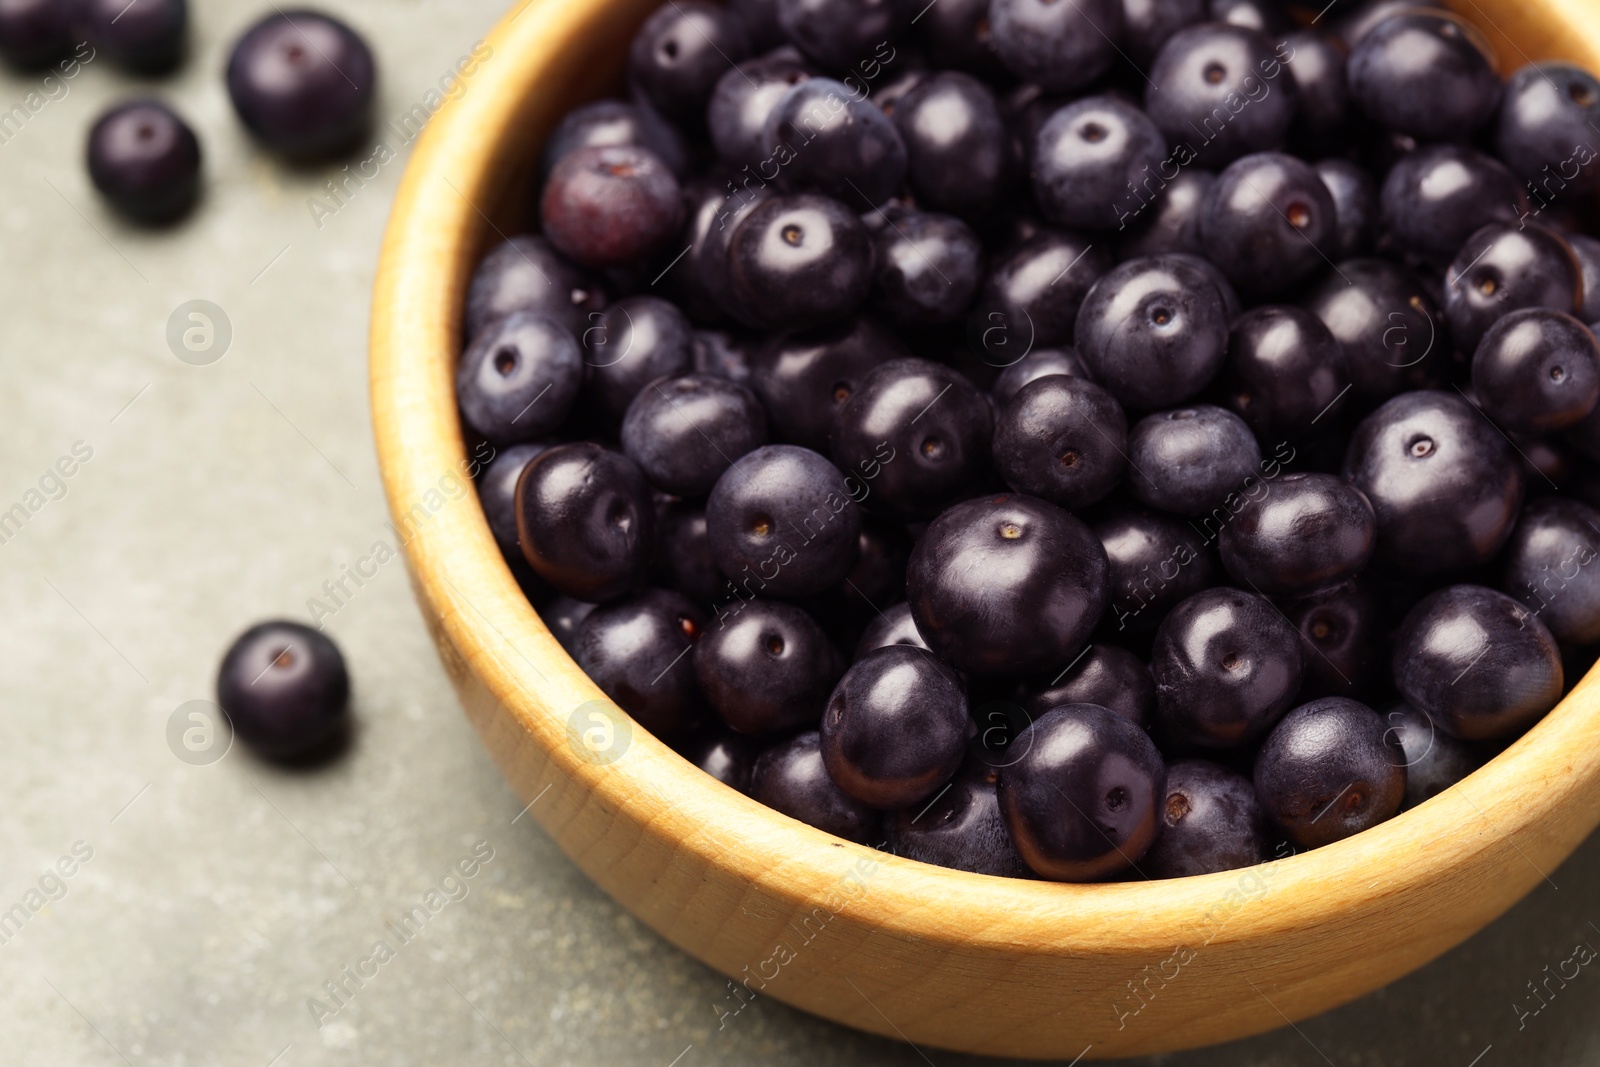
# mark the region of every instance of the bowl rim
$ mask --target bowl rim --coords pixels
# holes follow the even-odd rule
[[[1600,705],[1593,671],[1551,713],[1472,775],[1434,798],[1354,837],[1253,868],[1178,879],[1076,884],[984,876],[924,864],[832,837],[766,807],[699,770],[641,727],[617,759],[600,765],[583,757],[571,742],[574,711],[602,709],[620,730],[633,725],[571,661],[529,603],[501,555],[474,492],[471,507],[446,507],[430,514],[403,548],[425,616],[493,695],[559,774],[580,782],[597,802],[651,834],[671,835],[694,862],[723,869],[804,911],[827,899],[847,871],[871,869],[874,891],[851,904],[862,921],[898,935],[942,946],[1143,959],[1186,943],[1199,931],[1224,940],[1269,938],[1312,921],[1337,925],[1368,915],[1383,899],[1427,888],[1512,834],[1512,841],[1559,814],[1577,812],[1585,834],[1600,816],[1593,798],[1600,761],[1580,759],[1600,742]],[[596,17],[583,0],[528,0],[502,21],[485,41],[506,63],[486,59],[470,86],[427,125],[396,195],[375,287],[370,347],[372,416],[385,492],[396,522],[404,522],[445,474],[462,470],[468,458],[453,389],[466,284],[485,239],[509,236],[484,208],[502,201],[514,159],[534,154],[525,144],[513,150],[505,134],[520,127],[524,139],[537,140],[553,124],[553,106],[536,98],[540,79],[604,82],[594,58],[561,53]],[[1238,894],[1243,879],[1266,872],[1275,895],[1316,900],[1315,918],[1298,907],[1256,909],[1246,930],[1214,922],[1218,904]],[[644,13],[651,0],[628,0],[612,8]],[[1534,884],[1549,873],[1525,854]]]

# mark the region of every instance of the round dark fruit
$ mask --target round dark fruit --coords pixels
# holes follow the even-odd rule
[[[1026,878],[1032,875],[1012,841],[998,801],[996,776],[973,769],[964,771],[928,804],[904,809],[885,820],[889,849],[898,856],[953,869],[1004,877]]]
[[[268,149],[293,158],[314,159],[335,156],[354,147],[368,133],[376,93],[377,69],[373,54],[361,36],[343,22],[315,11],[278,9],[247,30],[234,47],[227,66],[226,83],[233,106],[245,126]]]
[[[1584,646],[1600,643],[1600,567],[1593,566],[1600,551],[1600,512],[1576,500],[1548,497],[1528,502],[1503,552],[1504,569],[1500,589],[1524,604],[1562,644]]]
[[[1141,109],[1115,96],[1092,96],[1073,101],[1052,114],[1036,134],[1032,154],[1032,180],[1035,199],[1045,216],[1060,225],[1091,230],[1120,230],[1143,203],[1136,191],[1160,168],[1167,155],[1166,139]]]
[[[977,78],[958,72],[937,72],[925,78],[893,106],[893,120],[906,149],[908,161],[906,176],[918,204],[927,209],[963,216],[974,216],[993,206],[1007,176],[1006,130],[993,91]]]
[[[1206,254],[1240,290],[1266,297],[1286,292],[1330,263],[1324,248],[1333,246],[1338,221],[1332,197],[1317,170],[1295,157],[1274,151],[1245,156],[1223,170],[1208,195],[1200,217],[1200,238]]]
[[[990,0],[989,23],[993,47],[1005,66],[1020,79],[1038,84],[1047,91],[1059,93],[1082,88],[1110,69],[1118,57],[1117,41],[1122,37],[1125,17],[1121,0],[1077,0],[1063,5],[1050,0]]]
[[[1474,29],[1451,14],[1438,10],[1395,15],[1377,24],[1352,50],[1347,71],[1351,98],[1366,116],[1388,129],[1423,141],[1464,140],[1490,121],[1499,103],[1502,89],[1489,49]]]
[[[657,488],[681,497],[701,496],[709,492],[733,461],[767,443],[766,416],[758,399],[748,387],[717,376],[696,374],[672,379],[657,379],[640,391],[627,410],[621,429],[621,447]]]
[[[1399,743],[1406,777],[1404,806],[1409,809],[1437,795],[1467,776],[1483,764],[1483,758],[1472,745],[1451,736],[1438,728],[1427,715],[1402,702],[1383,715],[1387,730]]]
[[[1237,415],[1216,406],[1200,404],[1149,415],[1134,426],[1128,438],[1129,489],[1136,499],[1158,509],[1184,515],[1200,515],[1218,508],[1233,498],[1249,497],[1261,485],[1262,461],[1260,449],[1248,426]]]
[[[789,330],[822,325],[849,315],[867,296],[872,281],[873,253],[870,237],[857,215],[836,200],[813,194],[773,197],[756,206],[736,227],[729,246],[729,284],[732,295],[759,324],[774,330]]]
[[[524,556],[537,573],[563,594],[586,602],[602,602],[626,594],[644,579],[652,554],[655,511],[648,483],[635,464],[624,455],[589,442],[556,445],[529,461],[517,486],[518,537]]]
[[[633,37],[628,56],[628,80],[665,118],[694,125],[703,121],[707,103],[718,80],[731,65],[746,57],[750,45],[742,23],[729,8],[701,0],[675,0],[651,13]]]
[[[1121,408],[1109,392],[1085,378],[1060,375],[1046,376],[1022,387],[1002,408],[994,426],[994,466],[1010,487],[1073,511],[1103,499],[1121,481],[1127,464],[1128,426]]]
[[[701,610],[680,594],[662,589],[646,589],[621,601],[596,607],[579,626],[573,642],[572,656],[581,669],[602,691],[651,733],[663,737],[675,736],[696,724],[704,706],[689,650],[700,638],[706,624]]]
[[[200,145],[192,129],[168,106],[150,99],[118,105],[98,118],[89,135],[87,157],[89,173],[96,188],[118,211],[141,222],[160,223],[171,221],[187,213],[199,197],[202,156]]]
[[[1258,437],[1269,440],[1302,439],[1315,432],[1324,419],[1333,424],[1340,404],[1351,384],[1345,351],[1324,323],[1313,312],[1289,306],[1265,306],[1250,310],[1233,322],[1228,355],[1220,387],[1228,407],[1241,417]]]
[[[759,802],[785,815],[841,838],[863,844],[874,844],[880,831],[881,817],[879,812],[849,797],[830,778],[823,762],[820,732],[809,731],[767,749],[757,759],[751,774],[750,795]]]
[[[520,310],[545,315],[565,325],[576,337],[581,336],[608,302],[608,294],[598,280],[560,255],[541,236],[523,235],[508,239],[492,248],[480,263],[469,286],[465,326],[468,337],[476,336],[494,320]]]
[[[1186,760],[1170,764],[1158,812],[1159,830],[1155,841],[1141,862],[1140,869],[1151,878],[1186,877],[1253,866],[1269,859],[1271,837],[1267,817],[1251,781],[1210,761]]]
[[[1600,344],[1588,327],[1568,313],[1544,308],[1532,308],[1510,312],[1492,325],[1478,345],[1472,361],[1472,386],[1484,410],[1499,426],[1513,433],[1542,435],[1573,427],[1590,415],[1600,397]]]
[[[234,640],[221,662],[216,685],[217,699],[236,734],[254,750],[271,759],[290,759],[316,752],[347,729],[350,682],[343,656],[335,644],[320,631],[290,621],[271,621],[254,625]]]
[[[1282,597],[1304,596],[1350,580],[1365,568],[1377,545],[1377,520],[1371,505],[1361,491],[1335,475],[1315,473],[1289,473],[1275,480],[1263,496],[1246,504],[1220,534],[1219,549],[1225,567],[1236,580],[1260,593]]]
[[[1328,697],[1299,706],[1287,714],[1268,737],[1257,756],[1254,771],[1255,791],[1272,818],[1294,844],[1312,849],[1337,841],[1383,822],[1398,812],[1405,796],[1406,774],[1402,748],[1381,717],[1369,707],[1348,698]]]
[[[457,395],[463,419],[471,428],[495,444],[504,445],[526,442],[549,435],[564,423],[583,386],[585,370],[582,354],[571,332],[555,320],[533,312],[517,312],[491,321],[469,344],[458,365],[456,379]]]
[[[1457,347],[1474,351],[1491,326],[1509,313],[1526,308],[1547,308],[1575,315],[1583,297],[1581,268],[1569,244],[1554,232],[1537,225],[1496,224],[1483,227],[1468,238],[1449,267],[1445,281],[1445,316]]]
[[[1041,717],[1053,708],[1070,704],[1093,704],[1115,712],[1147,731],[1154,720],[1156,705],[1155,684],[1147,666],[1133,653],[1114,645],[1098,643],[1089,647],[1074,664],[1053,679],[1039,685],[1025,685],[1017,699],[1025,713],[1034,718]]]
[[[623,267],[651,256],[677,235],[683,214],[681,190],[670,168],[650,150],[635,144],[586,146],[567,153],[552,169],[540,198],[539,213],[543,233],[555,248],[582,266],[594,268]]]
[[[830,694],[844,668],[843,660],[819,625],[800,606],[760,599],[740,603],[735,610],[720,614],[695,647],[692,665],[708,701],[724,723],[740,734],[765,737],[817,726]]]

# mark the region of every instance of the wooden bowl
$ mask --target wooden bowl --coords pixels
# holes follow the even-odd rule
[[[1402,976],[1470,936],[1506,910],[1566,857],[1600,820],[1600,692],[1592,675],[1548,717],[1484,768],[1437,798],[1353,839],[1248,870],[1162,882],[1074,885],[977,876],[913,862],[836,839],[768,809],[705,775],[627,719],[570,660],[519,591],[472,496],[453,502],[448,492],[468,461],[452,391],[465,293],[472,267],[487,245],[516,230],[540,142],[568,107],[616,87],[631,32],[659,0],[533,0],[499,24],[465,90],[427,125],[397,196],[375,286],[370,379],[379,459],[422,611],[467,714],[532,815],[583,870],[621,904],[668,939],[733,980],[721,1009],[731,1014],[755,991],[852,1027],[937,1048],[1019,1057],[1113,1057],[1198,1046],[1261,1032],[1336,1006]],[[1462,14],[1483,29],[1508,70],[1534,58],[1567,58],[1600,70],[1600,33],[1590,0],[1458,0]]]

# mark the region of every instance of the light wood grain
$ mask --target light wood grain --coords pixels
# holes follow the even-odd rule
[[[1600,693],[1592,676],[1543,722],[1477,774],[1425,805],[1345,842],[1250,871],[1163,882],[1080,886],[988,878],[923,865],[836,840],[767,809],[708,778],[639,729],[616,761],[602,766],[581,757],[567,724],[575,709],[604,697],[555,642],[519,591],[471,497],[421,520],[406,552],[418,600],[462,703],[495,759],[546,831],[607,893],[678,946],[754,990],[854,1027],[928,1046],[1025,1057],[1100,1058],[1195,1046],[1250,1034],[1328,1009],[1405,974],[1473,934],[1542,880],[1600,822]],[[488,39],[494,54],[428,127],[404,176],[383,251],[372,316],[371,381],[378,449],[391,508],[400,521],[465,458],[451,387],[466,280],[483,247],[511,230],[540,141],[566,108],[615,84],[630,34],[656,0],[531,0]],[[1484,29],[1507,67],[1550,54],[1600,66],[1595,0],[1460,0],[1460,10]],[[738,1006],[731,997],[705,1008],[708,1022]]]

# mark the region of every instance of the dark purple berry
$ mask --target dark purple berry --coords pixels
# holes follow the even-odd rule
[[[1593,566],[1600,551],[1600,512],[1576,500],[1549,497],[1531,501],[1525,508],[1503,553],[1504,573],[1499,587],[1529,608],[1560,643],[1567,645],[1592,645],[1600,642],[1600,567]]]
[[[897,338],[871,319],[861,316],[822,330],[778,336],[756,351],[752,359],[750,383],[765,405],[775,438],[822,452],[828,451],[829,434],[836,412],[853,396],[869,373],[882,363],[910,356]],[[849,471],[854,477],[876,473],[872,471]]]
[[[849,797],[830,778],[823,762],[820,732],[808,731],[768,749],[757,758],[751,775],[750,794],[757,801],[785,815],[839,837],[862,844],[873,844],[879,835],[881,816],[879,812]]]
[[[1549,308],[1573,315],[1579,310],[1583,294],[1581,268],[1569,244],[1553,231],[1537,225],[1497,224],[1483,227],[1468,238],[1449,267],[1445,281],[1445,314],[1453,340],[1462,350],[1475,350],[1488,329],[1506,314],[1526,308]]]
[[[1147,666],[1133,653],[1114,645],[1098,643],[1091,646],[1065,671],[1044,683],[1024,686],[1018,696],[1019,704],[1028,716],[1038,719],[1055,707],[1072,704],[1093,704],[1115,712],[1147,731],[1154,720],[1156,709],[1155,684]]]
[[[1022,387],[1002,408],[996,420],[994,436],[994,465],[1009,487],[1074,511],[1103,499],[1122,480],[1127,464],[1128,425],[1124,413],[1110,393],[1085,378],[1051,374]]]
[[[188,0],[54,0],[66,6],[78,5],[80,24],[89,41],[115,63],[134,72],[149,75],[166,73],[178,65],[184,55],[188,23]]]
[[[1482,586],[1455,584],[1424,598],[1406,617],[1393,645],[1392,662],[1395,685],[1404,698],[1449,734],[1469,741],[1514,737],[1544,716],[1561,699],[1564,678],[1560,653],[1554,638],[1542,622],[1521,602]]]
[[[1032,151],[1032,180],[1035,199],[1045,216],[1060,225],[1091,230],[1118,230],[1141,203],[1136,191],[1150,173],[1158,171],[1167,155],[1166,138],[1141,109],[1116,96],[1096,96],[1079,99],[1056,111],[1038,130]]]
[[[1106,556],[1098,540],[1078,519],[1044,501],[1018,494],[986,497],[954,506],[935,519],[913,549],[907,577],[907,597],[917,628],[934,652],[951,665],[974,674],[1000,676],[1038,674],[1066,667],[1084,646],[1105,609],[1109,595]]]
[[[688,650],[700,639],[705,623],[702,611],[679,593],[647,588],[626,599],[595,608],[580,625],[574,639],[572,655],[577,664],[602,691],[651,733],[665,738],[680,734],[696,724],[704,705]]]
[[[1467,776],[1483,764],[1483,758],[1472,745],[1451,736],[1438,728],[1427,715],[1402,702],[1383,715],[1387,732],[1399,742],[1406,776],[1404,808],[1412,808],[1437,795]]]
[[[899,190],[907,168],[907,150],[894,124],[872,100],[834,79],[815,77],[797,82],[777,101],[767,118],[763,136],[768,155],[782,166],[783,179],[792,186],[813,189],[859,213],[866,212],[889,199]]]
[[[543,452],[528,463],[517,486],[518,536],[526,560],[540,576],[565,595],[589,602],[609,601],[626,593],[642,582],[652,556],[655,512],[646,478],[626,456],[591,442],[561,444]]]
[[[758,180],[771,180],[778,166],[766,138],[767,119],[779,102],[792,87],[813,76],[814,71],[792,53],[781,52],[747,60],[722,72],[711,96],[707,111],[707,123],[712,143],[720,159],[743,175],[750,174]]]
[[[746,602],[719,616],[700,640],[693,654],[693,667],[708,700],[723,722],[740,734],[767,737],[817,726],[828,698],[845,667],[841,656],[818,624],[802,608],[782,602],[758,599]]]
[[[960,768],[971,723],[961,678],[928,651],[899,643],[878,649],[859,659],[839,681],[828,700],[821,727],[823,757],[830,775],[844,792],[870,807],[888,810],[904,808],[926,800]]]
[[[733,233],[728,250],[730,292],[754,322],[773,330],[789,330],[822,325],[849,316],[866,298],[872,281],[873,253],[870,236],[856,214],[837,201],[814,193],[769,198],[752,209]]]
[[[969,317],[969,344],[975,354],[995,368],[1010,366],[1035,348],[1071,344],[1084,297],[1111,266],[1114,259],[1104,244],[1070,232],[1041,229],[1000,257],[992,266],[977,303]]]
[[[1303,439],[1316,431],[1320,422],[1328,429],[1336,422],[1339,405],[1351,385],[1345,351],[1322,321],[1313,312],[1289,306],[1266,306],[1253,309],[1234,321],[1221,386],[1224,401],[1263,440]]]
[[[737,458],[767,443],[765,412],[750,388],[724,378],[696,374],[672,379],[657,379],[642,389],[629,407],[621,428],[621,447],[657,488],[683,498],[708,494],[720,476]]]
[[[1290,290],[1329,263],[1327,250],[1334,247],[1338,221],[1332,196],[1316,170],[1295,157],[1276,152],[1264,152],[1240,158],[1221,173],[1207,197],[1200,219],[1200,236],[1205,253],[1240,290],[1266,297]]]
[[[631,43],[628,58],[628,80],[663,116],[680,123],[698,123],[704,119],[706,105],[720,76],[749,52],[749,42],[742,23],[728,8],[701,0],[675,0],[670,4],[659,8],[640,26]]]
[[[1212,543],[1218,533],[1209,520],[1195,526],[1175,516],[1151,509],[1122,506],[1112,507],[1091,524],[1108,557],[1111,598],[1103,629],[1113,638],[1121,640],[1141,639],[1153,634],[1168,612],[1179,603],[1219,582],[1224,575]]]
[[[312,11],[278,9],[250,28],[238,41],[229,59],[226,77],[230,98],[242,122],[266,148],[289,157],[310,159],[335,156],[353,147],[368,133],[376,92],[377,66],[368,45],[353,29],[335,18]]]
[[[1393,569],[1426,576],[1464,570],[1488,562],[1509,537],[1522,502],[1525,478],[1517,456],[1502,434],[1474,407],[1454,393],[1424,390],[1397,395],[1364,420],[1351,437],[1342,476],[1366,495],[1379,521],[1377,559]]]
[[[1492,325],[1478,346],[1472,361],[1472,385],[1485,412],[1501,427],[1513,433],[1546,434],[1573,427],[1590,415],[1600,397],[1600,344],[1587,326],[1567,313],[1540,307],[1510,312]]]
[[[606,99],[582,105],[567,113],[547,139],[540,160],[540,176],[547,179],[557,163],[573,150],[590,147],[626,145],[642,147],[654,153],[681,178],[688,172],[688,149],[679,133],[647,107],[625,101]]]
[[[160,223],[171,221],[187,213],[199,197],[202,156],[200,145],[192,129],[166,105],[150,99],[121,104],[102,115],[91,130],[87,151],[88,170],[96,189],[119,211],[141,222]]]
[[[468,293],[465,326],[468,337],[475,336],[494,320],[520,310],[543,314],[564,324],[577,338],[594,323],[591,317],[607,306],[608,295],[598,280],[560,255],[541,237],[523,234],[496,245],[483,258],[473,276]]]
[[[1262,460],[1260,449],[1248,426],[1237,415],[1215,406],[1200,404],[1149,415],[1134,426],[1128,438],[1129,490],[1142,503],[1176,514],[1199,515],[1218,507],[1232,496],[1247,494],[1261,472]]]
[[[18,68],[29,70],[45,68],[70,53],[76,40],[74,23],[75,5],[65,0],[0,0],[0,57]]]
[[[1259,499],[1247,503],[1223,530],[1218,543],[1223,564],[1236,581],[1262,594],[1281,597],[1300,597],[1349,581],[1364,569],[1376,548],[1377,522],[1373,509],[1361,491],[1333,474],[1293,473],[1280,476]]]
[[[1377,24],[1352,50],[1348,71],[1351,98],[1366,116],[1390,130],[1421,140],[1443,141],[1464,140],[1492,119],[1501,97],[1501,83],[1485,43],[1469,25],[1444,11],[1396,15]]]
[[[749,793],[753,766],[760,753],[759,742],[722,728],[713,726],[694,734],[681,745],[679,752],[692,764],[719,781],[742,793]]]
[[[828,70],[841,73],[854,71],[869,79],[900,55],[893,42],[907,29],[916,10],[908,0],[777,0],[778,21],[789,41],[809,60]]]
[[[854,661],[858,661],[866,654],[879,648],[897,644],[910,645],[926,649],[928,645],[917,629],[908,604],[903,602],[887,608],[867,627],[856,646]]]
[[[1261,595],[1220,586],[1193,596],[1172,610],[1160,626],[1149,666],[1157,687],[1158,717],[1163,735],[1178,743],[1213,748],[1229,748],[1247,744],[1262,737],[1293,703],[1303,676],[1303,654],[1296,631],[1279,610]]]
[[[1405,267],[1386,260],[1370,258],[1345,261],[1310,293],[1304,306],[1322,321],[1344,352],[1347,371],[1355,393],[1383,400],[1415,384],[1448,358],[1450,348],[1440,312],[1416,277]]]
[[[650,257],[677,234],[683,213],[680,187],[670,168],[656,155],[642,146],[622,144],[581,147],[566,154],[551,171],[540,200],[541,229],[552,245],[577,263],[592,268],[622,267]]]
[[[1464,145],[1434,144],[1420,146],[1397,159],[1383,180],[1380,195],[1380,225],[1400,251],[1441,265],[1449,263],[1469,236],[1486,225],[1515,223],[1528,213],[1528,198],[1517,178],[1498,161]]]
[[[1594,130],[1600,119],[1600,81],[1588,71],[1568,63],[1548,62],[1527,65],[1514,72],[1507,82],[1494,133],[1496,154],[1525,181],[1546,192],[1565,192],[1580,196],[1600,189],[1600,165],[1595,165]]]
[[[1032,870],[1048,879],[1092,882],[1135,866],[1156,838],[1166,770],[1160,755],[1147,733],[1121,716],[1099,706],[1079,704],[1057,708],[1032,723],[1012,745],[1023,753],[1001,771],[998,787],[1000,805],[1019,851]]]
[[[769,445],[742,456],[719,478],[707,502],[708,535],[717,562],[743,598],[761,595],[792,598],[820,593],[837,583],[849,572],[857,556],[861,514],[844,475],[820,454],[791,445]]]
[[[987,468],[994,426],[992,409],[988,398],[958,372],[928,360],[896,360],[874,368],[837,412],[831,433],[832,457],[840,469],[863,475],[875,469],[877,473],[857,496],[871,510],[909,520],[930,520],[953,503],[977,493]]]
[[[909,807],[888,818],[885,826],[890,850],[898,856],[953,869],[1003,877],[1026,878],[1032,875],[1013,843],[998,801],[996,775],[973,768],[961,772],[946,790],[936,795],[928,804]]]
[[[896,323],[910,326],[961,321],[965,316],[983,279],[983,246],[969,225],[952,216],[922,212],[904,212],[897,215],[874,236],[876,266],[874,280],[875,306]]]
[[[490,322],[472,341],[460,360],[456,377],[457,395],[464,422],[493,443],[505,445],[531,441],[549,435],[564,423],[584,383],[585,366],[578,345],[568,329],[551,318],[531,312],[517,312]]]
[[[580,338],[588,371],[587,397],[613,426],[622,421],[632,403],[651,383],[661,378],[677,378],[692,370],[692,332],[688,320],[675,304],[656,296],[632,296],[615,303],[596,315]]]
[[[993,91],[973,76],[956,72],[938,72],[926,78],[894,105],[893,121],[906,148],[908,163],[907,178],[919,205],[930,210],[970,217],[991,207],[1001,192],[1007,169],[1006,130]]]
[[[1123,0],[1074,0],[1070,3],[1057,3],[1053,0],[990,0],[989,21],[994,48],[1004,65],[1019,78],[1040,85],[1049,92],[1063,93],[1086,86],[1112,67],[1118,57],[1117,44],[1124,32]]]
[[[289,759],[317,752],[348,728],[350,683],[344,659],[336,645],[320,631],[287,620],[259,623],[237,637],[222,660],[216,683],[217,699],[238,736],[262,755],[274,759]]]
[[[497,542],[508,556],[521,560],[517,531],[516,486],[526,465],[549,446],[543,444],[525,443],[510,446],[498,452],[486,467],[478,485],[478,494],[489,526]]]
[[[1181,164],[1198,158],[1205,167],[1219,168],[1246,154],[1277,148],[1284,141],[1296,112],[1300,93],[1285,63],[1293,54],[1286,44],[1276,45],[1258,30],[1207,21],[1178,31],[1161,48],[1146,80],[1144,101],[1147,112],[1172,144],[1182,149],[1174,158]]]
[[[1088,379],[1090,374],[1073,348],[1040,348],[1031,351],[1005,368],[995,380],[990,392],[997,405],[1003,405],[1012,399],[1023,387],[1040,378],[1052,375],[1064,375]]]
[[[1106,388],[1125,408],[1149,410],[1180,403],[1195,396],[1218,372],[1226,355],[1228,320],[1222,293],[1204,272],[1186,259],[1171,255],[1129,259],[1096,281],[1084,300],[1076,320],[1076,349],[1095,380]]]
[[[1405,796],[1406,782],[1403,749],[1382,718],[1369,707],[1347,698],[1329,697],[1299,706],[1287,714],[1268,737],[1256,759],[1254,773],[1255,790],[1271,817],[1296,845],[1314,848],[1340,840],[1385,821],[1398,812]]]
[[[1151,878],[1185,877],[1253,866],[1269,859],[1270,836],[1267,818],[1251,781],[1210,761],[1186,760],[1168,766],[1165,790],[1158,812],[1159,831],[1155,841],[1139,866]]]

